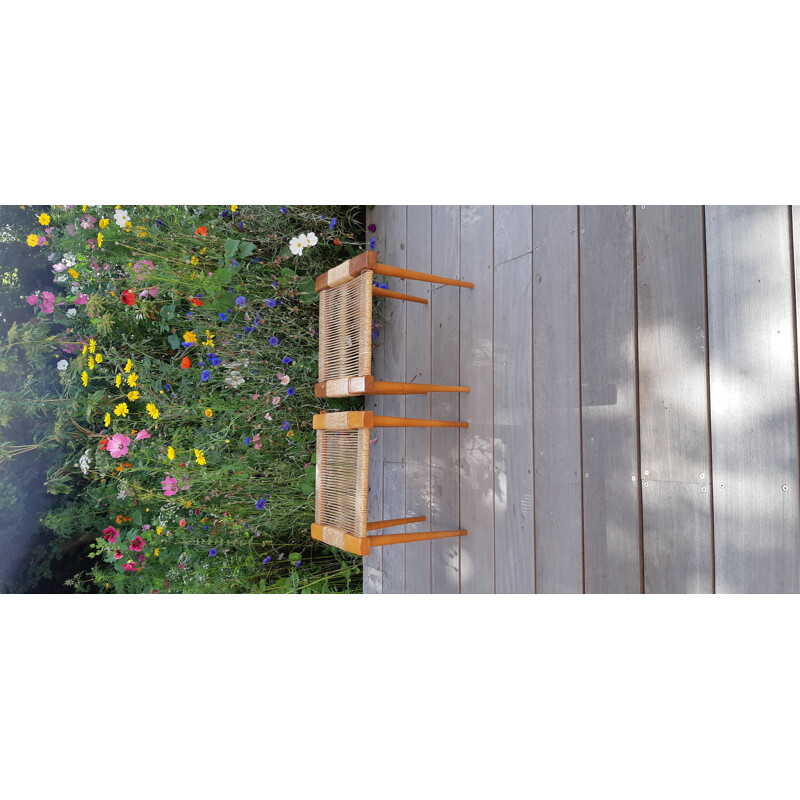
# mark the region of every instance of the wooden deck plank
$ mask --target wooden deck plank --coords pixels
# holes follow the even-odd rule
[[[436,428],[431,430],[431,530],[456,530],[461,528],[459,508],[459,446],[460,434],[458,429]],[[459,309],[461,291],[473,291],[438,284],[431,293],[430,310],[432,327],[431,370],[432,382],[447,385],[460,385],[459,364]],[[443,277],[460,278],[460,210],[458,206],[432,206],[432,272]],[[432,591],[437,594],[459,593],[459,562],[461,537],[431,541],[431,571]],[[435,419],[460,420],[460,393],[433,393],[431,397],[431,417]]]
[[[405,526],[407,532],[431,531],[431,487],[430,456],[431,428],[408,428],[406,432],[406,492],[405,509],[407,516],[425,515],[426,521]],[[410,295],[427,299],[429,304],[407,303],[406,355],[405,380],[431,384],[431,283],[408,279],[405,291]],[[431,206],[409,206],[407,210],[407,263],[415,270],[431,274]],[[422,541],[405,544],[405,593],[431,593],[431,541]],[[431,395],[407,395],[405,403],[407,417],[431,419]]]
[[[380,431],[383,442],[384,476],[383,499],[385,518],[401,518],[405,516],[405,428],[387,428]],[[406,351],[406,313],[408,302],[400,300],[386,298],[384,304],[386,321],[382,351],[384,373],[375,376],[380,379],[390,381],[405,381]],[[386,264],[406,269],[406,206],[386,206],[384,211],[386,233],[385,252]],[[383,547],[383,594],[403,593],[405,589],[405,544]],[[383,398],[384,415],[405,417],[405,396],[387,396]],[[381,282],[387,283],[391,289],[403,293],[407,293],[406,280],[382,277]],[[390,529],[392,533],[405,532],[405,526]]]
[[[646,206],[636,210],[640,423],[645,592],[712,592],[712,545],[707,367],[703,212],[700,206]]]
[[[531,207],[523,205],[514,205],[510,206],[494,206],[494,262],[495,266],[517,258],[523,255],[531,253]]]
[[[533,323],[534,329],[533,376],[534,407],[535,537],[536,591],[542,593],[580,593],[583,589],[583,576],[580,379],[577,206],[534,206],[532,212],[533,246]]]
[[[372,521],[385,519],[383,508],[383,440],[379,432],[373,435],[370,447],[368,509],[368,519]],[[369,594],[382,594],[382,558],[383,548],[375,548],[363,560],[363,592]],[[385,239],[384,206],[374,206],[367,210],[367,225],[376,224],[376,248],[379,258],[383,258],[383,250]],[[373,342],[373,353],[372,374],[382,375],[384,371],[382,354],[385,331],[381,330],[378,336]],[[370,410],[377,414],[383,414],[383,397],[376,395],[365,397],[365,410]]]
[[[580,208],[580,257],[582,432],[584,473],[585,592],[631,593],[640,591],[640,533],[635,364],[634,270],[633,257],[633,214],[630,206],[585,206]]]
[[[706,210],[706,222],[714,522],[717,592],[798,592],[800,516],[798,509],[798,452],[796,356],[794,343],[789,215],[787,206],[709,206]]]
[[[491,206],[461,206],[461,271],[463,279],[474,283],[474,289],[460,289],[460,333],[461,345],[459,357],[461,384],[471,387],[471,392],[461,394],[461,419],[470,423],[470,428],[461,430],[460,449],[461,524],[470,532],[461,541],[461,593],[491,593],[495,592],[494,541],[494,496],[493,492],[494,454],[492,391],[493,369],[492,361],[493,305],[493,211]]]
[[[495,592],[500,593],[533,593],[535,589],[533,483],[533,405],[531,368],[532,360],[532,259],[530,253],[494,266],[493,382],[494,386],[494,466]]]

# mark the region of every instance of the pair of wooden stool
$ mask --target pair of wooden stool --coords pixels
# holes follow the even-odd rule
[[[372,376],[372,308],[374,295],[427,304],[427,300],[376,287],[372,283],[375,274],[473,288],[472,283],[394,267],[378,263],[376,252],[367,252],[345,262],[316,279],[316,289],[320,296],[319,323],[319,366],[315,397],[328,398],[376,394],[391,395],[424,394],[431,392],[469,392],[469,387],[382,381]],[[468,423],[383,416],[366,411],[319,414],[313,417],[313,426],[317,433],[315,519],[310,531],[313,538],[358,555],[369,555],[371,547],[465,535],[467,530],[370,535],[371,531],[424,521],[424,516],[367,523],[367,506],[370,430],[374,427],[468,427]]]

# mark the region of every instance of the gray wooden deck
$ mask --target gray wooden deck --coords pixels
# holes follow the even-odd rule
[[[375,342],[373,374],[382,379],[469,385],[470,394],[366,398],[366,408],[387,415],[465,420],[467,430],[377,429],[371,451],[369,519],[425,514],[430,522],[406,526],[411,530],[467,528],[467,537],[377,548],[364,561],[364,593],[800,592],[800,501],[798,455],[797,250],[800,239],[800,207],[611,206],[555,207],[385,206],[370,210],[380,262],[474,281],[474,290],[390,279],[388,286],[429,299],[428,306],[385,300],[386,323]]]

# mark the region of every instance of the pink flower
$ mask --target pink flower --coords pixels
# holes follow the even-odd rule
[[[255,443],[254,445],[254,449],[256,450],[260,450],[262,446],[261,443]]]
[[[114,554],[114,559],[120,559],[124,556],[121,550],[117,549]]]
[[[130,437],[120,434],[114,434],[109,440],[107,447],[107,452],[114,458],[120,458],[128,453],[130,442]]]
[[[136,568],[135,564],[133,562],[129,562],[124,565],[124,569],[127,573],[128,572],[135,570]]]
[[[272,418],[271,414],[267,413],[265,413],[264,418],[266,420],[271,421],[272,419]]]
[[[141,291],[138,296],[141,298],[145,298],[149,295],[150,297],[154,298],[158,295],[158,291],[159,291],[158,287],[149,287],[151,288],[146,288]]]
[[[186,525],[186,521],[185,519],[181,519],[179,522],[180,527],[185,527]]]
[[[281,382],[284,386],[288,384],[290,381],[290,377],[286,375],[279,373],[278,376]]]
[[[184,563],[180,563],[176,566],[178,566],[178,569],[183,570],[185,569],[185,565]]]
[[[149,530],[151,527],[151,525],[149,524],[145,524],[142,526],[142,530],[145,531]]]
[[[129,546],[129,550],[136,552],[141,552],[144,547],[146,543],[138,534],[131,542]]]
[[[89,295],[85,294],[79,293],[77,298],[74,300],[75,305],[83,305],[88,303],[89,299]]]
[[[141,430],[137,435],[135,439],[135,441],[139,441],[144,439],[151,438],[151,436],[147,430]]]
[[[119,531],[112,526],[110,526],[103,530],[103,537],[108,543],[112,544],[116,542],[119,534]]]
[[[38,244],[39,246],[43,246],[47,245],[47,240],[44,236],[39,236],[38,240]]]
[[[39,297],[34,294],[33,294],[27,297],[27,303],[32,306],[38,305],[39,301]]]
[[[163,490],[164,495],[168,497],[177,494],[178,491],[177,486],[177,480],[173,477],[167,475],[165,479],[161,483]]]
[[[280,398],[278,397],[273,397],[272,402],[273,405],[275,406],[279,404],[280,402]]]

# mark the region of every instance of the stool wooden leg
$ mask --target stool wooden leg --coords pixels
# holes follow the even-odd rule
[[[373,272],[380,274],[401,278],[465,287],[466,288],[474,288],[474,284],[470,282],[434,275],[427,273],[410,270],[377,263],[373,268]]]
[[[376,415],[373,414],[373,427],[452,427],[465,428],[469,427],[469,422],[429,420]]]
[[[368,537],[370,547],[383,546],[393,544],[421,541],[467,535],[467,530],[455,530],[453,531],[429,532],[398,534],[387,534],[372,536]]]
[[[470,392],[469,387],[411,383],[383,381],[374,381],[373,387],[369,387],[365,394],[385,394],[389,395],[404,394],[422,394],[430,392]]]
[[[428,304],[428,299],[417,297],[397,292],[391,290],[373,287],[372,291],[373,295],[387,298],[391,298],[424,304]]]
[[[367,531],[408,524],[420,522],[427,520],[425,516],[418,516],[407,518],[386,520],[367,523]]]

